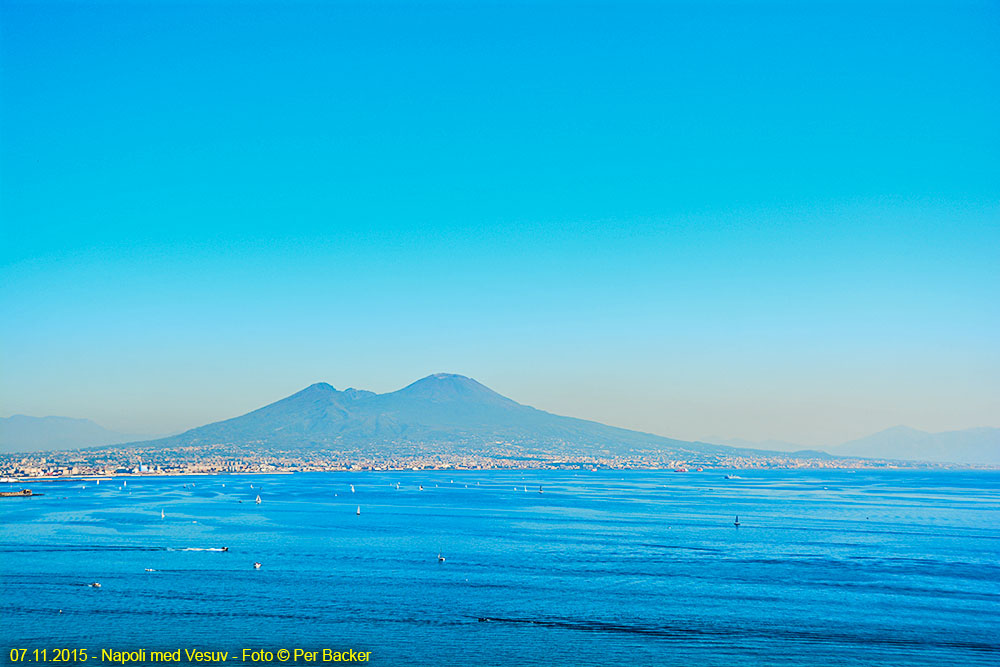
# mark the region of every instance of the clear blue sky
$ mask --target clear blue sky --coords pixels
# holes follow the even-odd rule
[[[467,374],[520,401],[553,411],[684,438],[720,435],[826,444],[901,423],[933,430],[1000,424],[1000,11],[996,2],[787,2],[537,3],[3,2],[0,15],[0,414],[84,416],[126,432],[165,433],[244,412],[318,381],[388,392],[435,370]]]

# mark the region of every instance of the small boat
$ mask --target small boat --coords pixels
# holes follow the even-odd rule
[[[523,491],[526,492],[527,492],[527,488],[528,487],[524,486]]]
[[[400,486],[400,485],[397,481],[396,485],[396,489],[399,490]]]
[[[437,556],[438,563],[439,562],[445,562],[446,559],[439,553]]]
[[[361,512],[360,511],[360,506],[357,507],[356,515],[360,516]]]
[[[256,569],[260,569],[262,565],[260,562],[254,562],[253,566],[255,570]]]
[[[150,568],[145,568],[145,571],[148,572],[154,572],[157,570]]]
[[[257,504],[261,504],[261,501],[262,503],[259,493],[256,497],[255,502]]]
[[[725,479],[730,480],[742,479],[740,476],[731,474],[727,474],[726,476],[725,474]]]
[[[101,588],[101,584],[99,582],[95,582],[88,585],[91,587],[96,588]]]
[[[539,491],[537,492],[541,493],[539,494],[544,493],[542,486],[539,486]]]
[[[223,552],[228,552],[229,548],[227,547],[222,547],[221,550]]]
[[[353,484],[350,485],[351,493],[355,493],[355,488]]]
[[[421,485],[419,485],[419,490],[422,491],[424,490],[424,487]]]
[[[165,518],[165,513],[163,509],[161,509],[161,519]]]
[[[735,527],[739,527],[740,525],[740,523],[738,515],[735,518],[734,525]]]
[[[127,480],[123,480],[123,488],[127,486]]]

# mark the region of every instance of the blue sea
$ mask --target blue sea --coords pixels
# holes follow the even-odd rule
[[[1000,472],[905,471],[601,471],[360,472],[172,477],[33,483],[42,497],[0,500],[0,660],[9,661],[9,648],[147,649],[272,650],[300,648],[369,651],[375,665],[979,665],[1000,665]]]

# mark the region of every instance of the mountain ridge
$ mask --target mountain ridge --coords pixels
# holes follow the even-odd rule
[[[140,436],[121,433],[106,428],[89,419],[57,416],[36,417],[18,414],[7,417],[0,417],[0,452],[31,452],[64,450],[95,446],[117,444],[136,440]]]
[[[818,448],[829,456],[891,460],[982,465],[1000,465],[1000,428],[988,427],[976,427],[938,432],[929,432],[902,425],[896,425],[866,436],[841,443]],[[785,441],[775,440],[754,441],[737,438],[714,437],[705,437],[705,441],[724,445],[757,449],[772,449],[800,455],[816,449]]]
[[[847,457],[944,463],[1000,465],[1000,428],[981,427],[932,434],[905,426],[892,427],[871,435],[820,450],[777,440],[757,442],[739,439],[706,438],[702,441],[686,441],[551,413],[519,403],[466,376],[450,373],[434,373],[396,390],[380,394],[350,387],[342,391],[327,382],[316,382],[295,393],[241,415],[210,423],[165,438],[141,439],[104,429],[90,420],[58,417],[28,417],[20,415],[0,419],[0,452],[62,450],[126,444],[150,447],[233,445],[288,450],[316,450],[388,454],[479,453],[484,447],[516,454],[569,454],[617,456],[640,453],[677,453],[679,458],[718,454],[759,456],[767,455],[814,459]],[[84,429],[61,434],[60,439],[36,429],[33,436],[13,437],[10,425],[19,423],[73,425]]]
[[[436,446],[446,451],[471,450],[479,446],[505,443],[523,452],[559,451],[569,453],[618,455],[632,452],[673,450],[699,454],[738,452],[738,448],[686,441],[610,426],[592,421],[552,414],[517,402],[498,393],[470,377],[451,373],[434,373],[395,391],[380,394],[351,388],[340,392],[327,382],[317,382],[296,393],[239,416],[201,426],[167,438],[136,443],[146,446],[220,445],[255,443],[272,447],[365,450],[394,447],[405,452],[416,446]]]
[[[829,448],[831,453],[841,456],[877,456],[881,458],[924,461],[940,463],[955,463],[1000,465],[1000,428],[983,427],[937,432],[929,432],[899,425]]]

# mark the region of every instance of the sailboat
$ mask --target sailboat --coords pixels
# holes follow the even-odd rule
[[[123,487],[126,487],[127,485],[127,480],[123,480]]]
[[[738,515],[735,518],[734,525],[735,527],[739,527],[740,525],[740,523]]]
[[[400,485],[397,481],[396,486],[396,490],[399,490],[400,486]]]
[[[360,506],[357,507],[356,515],[360,516],[361,512],[360,511]]]
[[[355,488],[353,484],[351,484],[350,487],[352,493],[355,493]]]
[[[541,493],[539,494],[544,493],[542,486],[539,486],[539,491],[537,492]]]
[[[163,509],[161,507],[161,519],[165,518],[165,513]]]
[[[257,504],[261,504],[261,499],[259,493],[256,497],[255,502]]]
[[[445,562],[446,559],[439,553],[437,557],[438,562]]]

